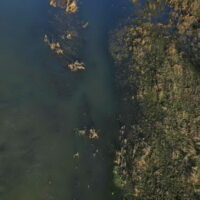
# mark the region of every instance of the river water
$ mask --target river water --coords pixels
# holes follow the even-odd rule
[[[110,26],[118,15],[113,4],[113,0],[84,0],[79,14],[83,20],[89,22],[89,27],[83,32],[84,44],[82,57],[88,69],[84,72],[79,74],[70,72],[61,66],[59,60],[53,56],[43,41],[44,29],[48,22],[48,0],[1,0],[0,13],[0,98],[0,200],[104,200],[112,199],[112,144],[116,134],[116,125],[115,120],[117,109],[117,99],[113,84],[112,62],[107,49],[107,36]],[[85,127],[93,127],[99,131],[99,140],[94,142],[84,137],[77,136],[74,132],[76,128],[80,129]],[[78,152],[80,157],[74,160],[73,155]]]

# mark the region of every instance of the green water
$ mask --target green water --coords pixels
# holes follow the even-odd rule
[[[103,0],[85,0],[80,11],[82,19],[89,22],[89,28],[83,32],[84,44],[82,57],[88,69],[80,74],[72,73],[64,69],[58,60],[50,53],[48,48],[43,42],[44,28],[48,23],[48,1],[43,0],[1,0],[0,13],[0,97],[0,200],[7,200],[95,200],[102,200],[111,199],[112,185],[111,175],[112,163],[112,142],[115,137],[116,131],[115,119],[117,107],[117,102],[113,82],[112,62],[107,51],[106,39],[111,19],[115,14],[111,12],[111,1]],[[93,127],[99,131],[100,139],[94,142],[82,137],[77,136],[74,132],[74,128],[83,128],[84,126]],[[80,159],[73,159],[73,155],[78,151],[80,155]]]

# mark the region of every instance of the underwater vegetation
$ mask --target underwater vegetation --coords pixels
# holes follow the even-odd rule
[[[120,146],[116,154],[114,173],[116,185],[123,191],[123,199],[132,200],[195,200],[200,199],[200,70],[199,60],[200,44],[200,0],[149,0],[143,1],[131,0],[135,7],[136,18],[129,18],[127,24],[115,30],[111,37],[111,41],[110,50],[115,61],[116,65],[116,81],[119,86],[119,90],[121,95],[121,110],[120,119],[122,126],[119,132],[119,142]],[[165,17],[161,18],[162,13],[166,13]]]

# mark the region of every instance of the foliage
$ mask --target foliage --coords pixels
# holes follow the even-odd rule
[[[112,37],[111,52],[116,62],[117,69],[116,76],[120,85],[122,97],[122,108],[126,107],[126,112],[122,112],[121,120],[124,125],[120,131],[120,142],[121,148],[116,154],[116,171],[121,180],[121,187],[124,191],[124,199],[145,200],[191,200],[200,199],[200,160],[199,156],[200,150],[200,85],[199,62],[200,38],[199,19],[200,2],[196,0],[149,0],[143,2],[143,7],[133,25],[128,25],[117,31]],[[168,18],[162,22],[155,19],[166,9],[168,10]],[[142,4],[139,0],[134,2],[137,4]]]

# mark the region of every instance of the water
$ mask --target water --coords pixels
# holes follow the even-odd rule
[[[117,108],[117,100],[114,90],[112,74],[112,62],[107,51],[107,32],[117,14],[112,7],[112,1],[104,0],[85,0],[81,8],[80,16],[89,23],[89,28],[82,34],[85,40],[83,58],[88,68],[86,72],[79,74],[72,73],[64,69],[56,58],[52,56],[47,47],[43,44],[44,29],[48,21],[48,1],[34,0],[1,0],[0,15],[0,90],[0,200],[71,200],[75,199],[88,200],[102,200],[111,199],[112,179],[111,175],[112,163],[112,142],[115,137],[116,124],[115,119]],[[83,137],[75,136],[74,128],[82,128],[90,126],[100,130],[100,139],[94,142]],[[80,155],[80,159],[74,159],[73,155],[78,151]]]

